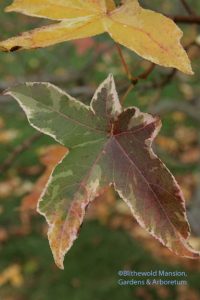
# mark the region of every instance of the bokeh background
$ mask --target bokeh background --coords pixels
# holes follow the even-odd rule
[[[0,267],[0,300],[65,300],[142,299],[146,300],[159,299],[196,300],[200,299],[200,261],[195,261],[175,256],[140,228],[130,214],[126,206],[112,190],[95,201],[88,210],[86,220],[81,230],[79,238],[65,258],[65,270],[61,271],[55,266],[46,236],[47,228],[44,218],[35,213],[37,190],[44,184],[46,175],[55,157],[56,145],[51,138],[38,134],[28,123],[24,114],[15,101],[1,94],[0,99]],[[126,105],[136,105],[145,111],[159,114],[163,122],[163,126],[154,146],[156,151],[176,177],[185,195],[188,215],[192,230],[190,242],[196,249],[200,249],[200,151],[199,143],[200,139],[199,127],[200,119],[200,47],[199,25],[191,24],[179,24],[184,32],[183,44],[187,49],[195,72],[195,76],[187,76],[169,69],[156,67],[146,81],[140,81],[127,98]],[[0,53],[0,91],[20,82],[31,81],[48,81],[57,85],[85,103],[89,103],[95,89],[110,72],[114,74],[119,94],[121,98],[127,89],[128,84],[115,46],[106,34],[96,38],[69,42],[44,49],[11,53]],[[119,270],[130,270],[145,271],[163,269],[167,271],[182,270],[187,272],[188,286],[121,286],[117,284]],[[46,20],[32,18],[13,13],[8,14],[4,13],[5,6],[12,2],[3,0],[0,4],[0,40],[23,31],[48,23]],[[188,15],[180,0],[171,1],[140,1],[146,7],[171,15]],[[122,47],[125,58],[133,74],[137,75],[149,67],[149,63]],[[195,13],[200,15],[200,1],[188,0]],[[35,185],[40,177],[40,182]]]

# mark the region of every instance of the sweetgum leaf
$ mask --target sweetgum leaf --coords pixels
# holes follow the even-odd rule
[[[4,41],[0,42],[0,50],[5,51],[15,51],[21,49],[29,49],[41,47],[45,47],[66,41],[94,36],[106,32],[117,42],[134,51],[140,56],[157,64],[168,67],[174,67],[187,74],[193,74],[190,62],[188,57],[180,42],[182,36],[182,32],[172,20],[163,15],[150,10],[144,9],[140,6],[138,0],[124,0],[120,7],[117,8],[113,0],[87,0],[83,1],[77,0],[61,0],[57,1],[47,0],[15,0],[11,5],[7,7],[6,11],[11,12],[18,12],[32,16],[46,18],[59,21],[60,22],[30,31],[24,33],[17,37],[10,38]]]
[[[185,212],[185,206],[183,196],[175,179],[170,172],[152,150],[151,145],[161,126],[159,118],[146,113],[140,112],[137,108],[133,107],[123,110],[120,104],[113,79],[111,75],[98,87],[89,107],[83,104],[49,83],[26,83],[13,88],[7,93],[17,100],[25,112],[31,125],[40,131],[51,136],[69,149],[69,153],[55,169],[49,179],[48,183],[39,203],[38,210],[46,219],[49,225],[48,237],[55,261],[59,267],[63,269],[63,261],[65,253],[69,250],[77,236],[85,214],[86,209],[90,202],[111,184],[126,203],[141,226],[147,230],[163,244],[178,255],[193,258],[199,257],[199,253],[195,252],[188,244],[189,228]]]

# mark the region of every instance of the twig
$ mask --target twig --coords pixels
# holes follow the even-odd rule
[[[139,80],[143,79],[147,79],[147,78],[151,73],[154,69],[155,68],[155,64],[151,63],[150,67],[142,73],[136,77],[132,75],[127,64],[122,52],[120,45],[117,43],[115,43],[117,49],[122,65],[129,80],[131,84],[130,84],[125,92],[125,93],[122,97],[121,101],[122,105],[125,101],[128,95],[138,82]]]
[[[167,16],[170,18],[175,22],[178,23],[195,24],[200,25],[200,16],[192,15],[186,16],[180,15],[176,15],[174,16]]]
[[[128,87],[126,91],[121,100],[122,105],[125,101],[127,97],[132,90],[139,81],[140,80],[144,80],[148,78],[148,77],[154,69],[155,68],[155,64],[153,63],[151,63],[149,68],[147,69],[139,75],[136,77],[131,77],[131,83]]]
[[[157,81],[152,82],[141,87],[141,91],[146,91],[148,89],[153,89],[158,88],[160,89],[166,86],[171,83],[171,82],[176,74],[177,74],[177,70],[176,69],[172,69],[170,73],[165,76],[164,78],[159,81],[155,82]],[[195,42],[197,41],[191,41],[186,47],[185,45],[185,50],[187,51],[193,46],[199,47],[199,45]]]
[[[124,103],[129,94],[132,90],[134,87],[133,83],[132,85],[131,83],[122,97],[120,101],[122,105]]]
[[[152,62],[147,70],[146,70],[137,77],[139,79],[147,79],[148,77],[154,69],[155,68],[155,64],[153,63]]]
[[[153,63],[151,63],[148,69],[147,69],[136,77],[132,77],[131,81],[133,85],[136,85],[137,84],[139,80],[143,80],[147,79],[150,74],[151,74],[155,67],[155,64]]]
[[[0,172],[4,172],[8,170],[6,169],[9,169],[18,157],[18,156],[24,152],[28,149],[29,149],[31,145],[39,139],[42,135],[40,132],[38,132],[32,136],[24,141],[12,151],[4,162],[0,166]]]
[[[188,4],[186,0],[180,0],[183,6],[190,16],[191,15],[195,15],[194,11],[192,9],[189,4]]]
[[[121,61],[122,65],[129,80],[133,79],[132,78],[132,76],[128,66],[124,58],[120,45],[117,43],[115,43],[116,47],[117,50]]]

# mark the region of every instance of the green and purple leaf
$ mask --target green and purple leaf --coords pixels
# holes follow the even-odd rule
[[[190,231],[185,211],[185,202],[179,186],[171,173],[153,151],[151,145],[161,126],[159,118],[140,111],[134,107],[123,110],[118,98],[113,78],[111,74],[98,88],[89,107],[83,104],[49,83],[26,83],[13,88],[7,93],[16,99],[25,112],[31,125],[38,130],[52,137],[57,141],[68,148],[69,152],[55,168],[39,202],[38,212],[45,217],[49,225],[48,237],[55,261],[59,267],[63,268],[64,255],[71,247],[78,234],[79,230],[84,218],[86,208],[108,185],[113,185],[120,196],[127,204],[140,225],[177,255],[196,259],[200,255],[190,247],[187,241]]]

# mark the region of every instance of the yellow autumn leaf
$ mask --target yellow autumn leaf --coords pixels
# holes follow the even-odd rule
[[[78,0],[59,0],[55,2],[51,0],[15,0],[11,5],[7,7],[6,11],[13,11],[20,12],[27,15],[51,19],[59,21],[58,23],[46,26],[24,33],[20,36],[11,38],[4,41],[0,42],[0,50],[5,51],[14,51],[20,49],[28,49],[48,46],[65,41],[93,36],[106,32],[117,42],[134,51],[142,57],[154,63],[167,67],[174,67],[187,74],[193,74],[190,62],[188,57],[180,42],[182,36],[182,32],[172,20],[163,15],[150,10],[144,9],[140,6],[138,0],[125,0],[120,7],[116,7],[113,0],[88,0],[84,1]]]
[[[22,13],[31,16],[41,17],[58,20],[68,19],[86,16],[92,16],[90,15],[97,16],[101,10],[102,11],[106,12],[106,4],[104,0],[87,0],[83,1],[79,0],[57,0],[56,3],[52,0],[15,0],[12,5],[8,6],[6,9],[7,12],[13,12],[13,11]]]
[[[42,47],[46,47],[54,44],[63,42],[69,40],[84,38],[105,32],[102,23],[97,19],[93,17],[83,17],[66,21],[59,22],[59,23],[41,27],[42,28],[31,30],[33,31],[23,33],[21,36],[8,39],[7,41],[0,43],[0,48],[6,49],[8,51],[14,51],[22,48],[24,49],[28,49]]]
[[[23,285],[24,279],[22,275],[21,265],[13,264],[5,269],[1,274],[0,272],[0,286],[2,286],[9,282],[10,282],[12,286],[17,287],[21,287]]]

